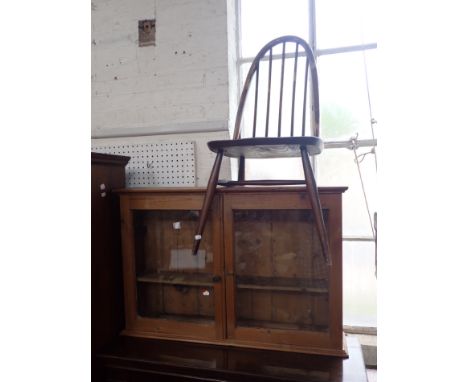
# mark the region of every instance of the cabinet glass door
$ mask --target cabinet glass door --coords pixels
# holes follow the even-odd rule
[[[198,255],[192,255],[193,237],[198,220],[198,210],[133,210],[133,223],[135,256],[136,290],[137,298],[136,302],[138,316],[145,318],[160,319],[207,324],[214,323],[215,318],[213,246],[211,221],[208,221]]]
[[[245,327],[288,330],[299,330],[319,332],[327,332],[329,328],[328,268],[323,258],[311,210],[299,209],[234,209],[232,212],[234,241],[233,245],[235,284],[235,319],[237,327]],[[325,222],[327,218],[325,209]]]

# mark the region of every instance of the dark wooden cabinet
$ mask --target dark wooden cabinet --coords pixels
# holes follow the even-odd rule
[[[91,351],[93,355],[114,339],[124,327],[122,275],[122,265],[120,232],[119,201],[117,195],[113,193],[114,189],[125,187],[125,166],[130,158],[121,156],[91,153],[91,292]]]
[[[204,189],[119,189],[121,207],[125,310],[125,335],[224,345],[242,348],[271,349],[293,352],[343,356],[347,355],[342,328],[342,242],[341,197],[346,188],[320,188],[319,192],[329,240],[332,262],[329,267],[323,259],[313,217],[304,187],[238,188],[217,189],[198,255],[193,256],[190,249],[204,195]]]

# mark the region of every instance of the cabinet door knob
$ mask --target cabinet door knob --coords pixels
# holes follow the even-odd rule
[[[215,276],[213,276],[212,281],[216,283],[221,281],[221,277],[217,275]]]
[[[100,190],[100,194],[102,198],[106,197],[107,193],[106,192],[106,185],[103,183],[101,183],[99,187]]]

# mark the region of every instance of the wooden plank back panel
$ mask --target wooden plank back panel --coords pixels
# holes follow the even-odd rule
[[[267,220],[263,220],[261,216],[257,214],[239,212],[234,214],[238,216],[236,223],[235,241],[236,255],[236,274],[248,276],[272,276],[273,272],[273,263],[271,255],[271,223]]]

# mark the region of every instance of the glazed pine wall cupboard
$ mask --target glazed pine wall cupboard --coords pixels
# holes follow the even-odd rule
[[[323,259],[308,199],[304,187],[272,187],[268,188],[226,188],[217,190],[198,255],[192,256],[193,237],[204,195],[204,189],[128,189],[120,190],[125,309],[126,327],[123,334],[133,336],[168,339],[264,349],[346,356],[342,327],[342,236],[341,197],[346,188],[318,188],[331,250],[332,263],[329,267]]]

